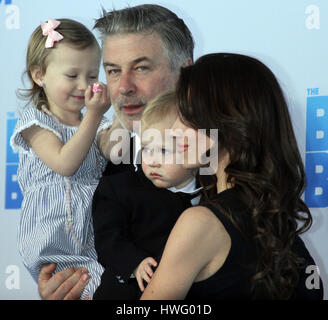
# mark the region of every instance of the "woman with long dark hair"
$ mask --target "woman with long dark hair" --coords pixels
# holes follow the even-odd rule
[[[206,188],[206,194],[199,206],[190,208],[183,212],[172,231],[166,245],[160,264],[141,299],[173,299],[196,298],[223,299],[323,299],[322,283],[317,272],[319,286],[309,286],[307,267],[316,265],[299,236],[311,226],[312,218],[308,208],[301,198],[305,185],[305,175],[302,161],[294,134],[285,98],[276,78],[269,68],[255,58],[237,54],[217,53],[203,56],[197,60],[195,64],[182,69],[176,91],[179,117],[173,129],[180,129],[180,136],[176,136],[179,150],[184,153],[185,167],[204,167],[204,159],[208,160],[207,166],[215,163],[213,176],[205,176],[213,179],[212,188]],[[201,140],[206,143],[206,153],[194,158],[190,155],[199,153]],[[191,131],[199,145],[187,142]],[[210,135],[211,129],[217,131],[215,135]]]

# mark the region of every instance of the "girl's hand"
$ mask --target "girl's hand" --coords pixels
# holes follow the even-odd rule
[[[95,112],[96,113],[100,115],[103,115],[109,108],[110,104],[110,100],[108,95],[107,94],[107,89],[106,85],[100,82],[97,82],[93,85],[89,85],[85,93],[85,100],[87,111]]]
[[[156,267],[157,266],[157,262],[151,257],[147,257],[142,261],[134,271],[134,274],[137,280],[140,290],[143,292],[145,288],[144,287],[143,280],[149,283],[154,272],[153,271],[151,267],[152,266]]]

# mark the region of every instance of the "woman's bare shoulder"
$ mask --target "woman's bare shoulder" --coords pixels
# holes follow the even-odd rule
[[[209,223],[217,221],[219,222],[219,220],[213,212],[208,208],[204,206],[198,205],[200,206],[194,206],[187,209],[181,214],[180,218],[184,220],[184,221],[188,221],[192,222],[193,220],[197,220],[197,222],[205,223]]]
[[[208,236],[212,236],[216,238],[221,236],[226,237],[227,233],[222,223],[212,211],[208,208],[204,206],[195,206],[187,209],[181,214],[174,228],[178,230],[183,229],[188,231],[193,232],[194,235],[198,233],[204,237],[204,232]]]

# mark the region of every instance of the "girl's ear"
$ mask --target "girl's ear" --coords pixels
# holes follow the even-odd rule
[[[43,74],[41,68],[42,67],[35,65],[37,66],[32,66],[30,69],[30,71],[33,81],[38,85],[42,87],[43,85]]]

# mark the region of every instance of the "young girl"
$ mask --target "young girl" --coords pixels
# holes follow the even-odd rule
[[[101,55],[99,46],[93,34],[83,25],[75,21],[67,19],[55,20],[51,19],[46,23],[42,23],[33,33],[29,41],[26,62],[26,72],[31,83],[31,87],[24,96],[33,104],[26,108],[18,121],[11,140],[12,149],[19,151],[18,181],[24,196],[18,236],[18,246],[25,265],[33,277],[37,281],[42,264],[56,262],[58,271],[71,267],[84,267],[88,269],[91,278],[80,298],[91,297],[99,283],[103,269],[97,262],[97,258],[93,243],[93,233],[91,217],[91,205],[93,194],[106,163],[106,150],[100,150],[110,125],[102,115],[110,108],[105,86],[97,82]],[[82,115],[81,110],[86,104],[86,113]]]

